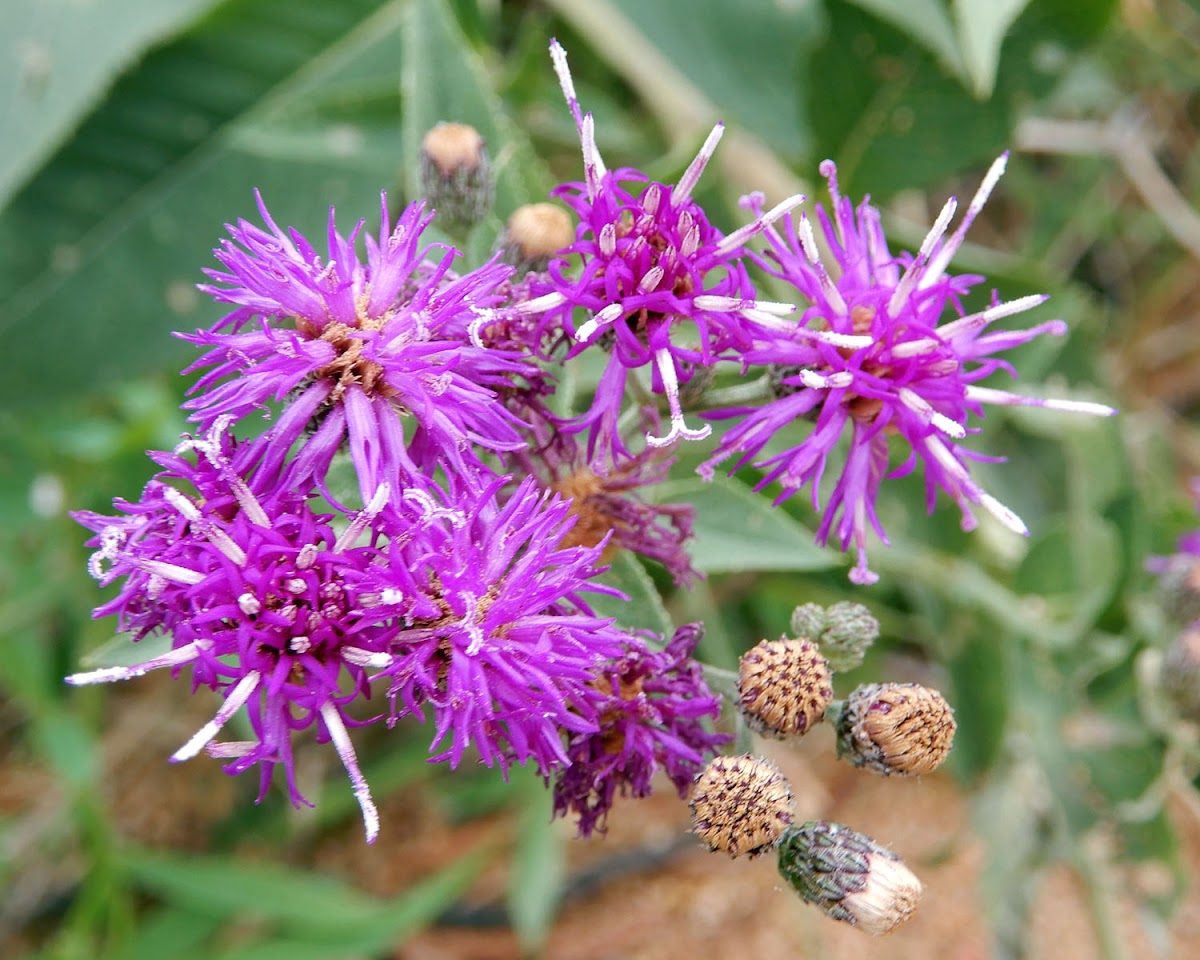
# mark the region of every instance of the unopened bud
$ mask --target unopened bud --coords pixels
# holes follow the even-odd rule
[[[544,202],[524,205],[517,208],[509,218],[500,240],[502,259],[515,267],[518,273],[544,270],[551,259],[574,240],[574,231],[572,221],[568,213],[558,205]]]
[[[832,676],[828,664],[815,644],[807,640],[782,638],[777,641],[762,641],[740,657],[738,690],[741,709],[749,725],[758,732],[777,737],[801,735],[821,720],[833,697]]]
[[[728,852],[732,858],[742,854],[754,857],[771,848],[793,817],[793,798],[790,784],[774,764],[764,759],[746,755],[734,756],[719,756],[710,761],[697,778],[690,804],[692,829],[712,850]]]
[[[1193,723],[1200,724],[1200,626],[1193,626],[1182,633],[1168,649],[1163,659],[1162,672],[1162,688],[1180,717]]]
[[[832,918],[846,922],[872,935],[886,934],[913,914],[922,892],[921,883],[898,856],[869,837],[843,825],[822,821],[813,821],[786,828],[778,844],[779,871],[804,900],[815,905]]]
[[[846,701],[836,719],[839,755],[848,756],[855,766],[863,766],[882,774],[918,775],[932,772],[945,760],[951,749],[956,728],[951,708],[938,691],[916,684],[887,683],[859,686]]]
[[[1185,625],[1200,620],[1200,557],[1189,553],[1179,553],[1168,558],[1163,568],[1159,585],[1166,613],[1176,624]]]
[[[479,132],[467,124],[442,122],[428,131],[423,139],[420,160],[420,179],[422,191],[438,213],[438,223],[452,232],[469,228],[480,222],[491,208],[494,197],[494,181],[485,142]]]
[[[865,606],[851,602],[838,602],[826,608],[812,603],[797,607],[792,615],[791,628],[794,634],[815,641],[835,672],[844,672],[855,668],[862,663],[866,652],[880,634],[879,623]]]

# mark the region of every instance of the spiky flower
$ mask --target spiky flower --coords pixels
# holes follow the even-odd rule
[[[388,682],[393,721],[409,714],[423,718],[431,708],[434,720],[433,759],[459,765],[470,746],[487,766],[532,762],[546,775],[569,761],[561,736],[597,732],[599,725],[593,684],[603,665],[624,656],[629,638],[608,619],[595,616],[583,596],[586,592],[617,593],[594,582],[604,547],[563,546],[571,527],[570,504],[539,489],[527,479],[501,503],[496,495],[506,478],[498,478],[482,487],[461,484],[446,491],[432,484],[406,489],[386,525],[390,535],[383,563],[373,568],[364,583],[363,620],[383,627],[388,650],[362,661]]]
[[[957,206],[953,197],[946,205],[915,256],[890,254],[877,210],[864,200],[857,209],[838,190],[834,163],[821,164],[833,198],[831,216],[818,206],[817,215],[834,262],[823,264],[809,218],[787,219],[782,230],[767,228],[768,254],[754,259],[768,272],[792,285],[808,306],[802,315],[803,330],[761,337],[744,361],[776,370],[777,398],[759,408],[717,411],[707,416],[714,419],[740,418],[700,472],[710,477],[716,464],[737,455],[732,472],[758,457],[779,430],[801,417],[816,421],[806,440],[755,463],[766,472],[759,488],[776,481],[782,484],[781,501],[810,484],[814,509],[821,510],[818,484],[839,441],[848,434],[850,448],[818,527],[817,541],[824,544],[833,533],[844,550],[853,544],[859,558],[849,577],[860,585],[878,580],[867,564],[866,545],[868,528],[888,543],[874,504],[882,481],[923,466],[929,511],[942,490],[961,508],[964,530],[976,526],[972,506],[981,506],[1014,531],[1028,533],[1020,519],[972,480],[967,462],[987,458],[960,445],[986,404],[1029,405],[1106,416],[1116,411],[1098,403],[1026,397],[977,384],[997,370],[1015,371],[997,355],[1044,334],[1065,334],[1065,324],[1056,320],[1021,330],[984,333],[992,323],[1042,304],[1045,296],[1027,296],[966,315],[960,301],[983,277],[947,274],[946,269],[1003,171],[1006,154],[994,162],[956,231],[946,235]],[[813,329],[866,338],[865,345],[850,347],[812,339]],[[904,446],[905,460],[889,474],[889,438]],[[761,214],[761,197],[746,200],[751,211]],[[955,318],[943,323],[949,308]]]
[[[294,779],[293,734],[313,728],[319,742],[332,742],[345,766],[362,810],[368,842],[378,834],[378,817],[345,727],[359,724],[346,713],[350,704],[370,694],[363,658],[384,649],[384,633],[357,615],[360,582],[380,557],[373,534],[365,545],[355,546],[389,497],[386,485],[340,534],[331,525],[332,516],[314,512],[303,497],[286,491],[255,495],[239,470],[241,457],[221,418],[207,436],[183,441],[174,453],[154,456],[164,469],[148,485],[139,504],[115,501],[123,516],[76,514],[76,519],[98,533],[90,569],[102,584],[123,581],[117,598],[95,610],[96,617],[118,612],[121,626],[140,641],[155,633],[170,637],[170,650],[131,666],[105,668],[67,677],[75,685],[130,679],[159,668],[190,671],[192,687],[207,686],[226,699],[214,718],[170,758],[174,761],[188,760],[207,746],[210,755],[232,759],[226,769],[235,774],[258,765],[264,793],[276,765],[284,767],[289,796],[296,805],[305,802]],[[254,740],[213,743],[230,719],[244,708]]]
[[[577,814],[579,835],[587,836],[603,826],[617,794],[645,797],[651,793],[654,773],[663,769],[682,799],[707,757],[731,736],[705,730],[704,720],[718,717],[721,700],[708,689],[699,664],[691,658],[703,631],[698,623],[680,627],[661,651],[639,637],[628,637],[624,655],[600,669],[592,702],[599,716],[599,729],[593,732],[576,732],[569,736],[566,751],[571,764],[558,775],[553,789],[556,815]]]
[[[188,369],[206,369],[186,405],[206,428],[220,415],[241,419],[273,403],[285,405],[261,443],[263,481],[282,476],[295,489],[323,481],[334,453],[348,445],[364,501],[381,485],[446,466],[456,471],[481,469],[477,446],[497,452],[519,448],[518,419],[497,400],[497,391],[511,385],[514,377],[536,376],[530,359],[518,352],[490,349],[471,341],[467,331],[500,300],[500,290],[512,269],[495,261],[460,277],[450,270],[457,251],[448,247],[437,262],[427,259],[439,245],[422,245],[421,236],[431,219],[419,202],[406,208],[392,228],[384,196],[378,237],[365,235],[365,261],[357,248],[362,221],[346,237],[336,231],[331,209],[324,257],[296,229],[281,230],[259,196],[258,206],[267,230],[241,220],[215,254],[226,269],[206,271],[215,282],[200,288],[236,308],[210,329],[182,337],[209,350]],[[301,448],[285,469],[285,459],[297,443]]]
[[[651,365],[651,388],[667,398],[671,422],[665,436],[647,435],[647,442],[656,447],[709,435],[710,427],[692,428],[685,424],[678,389],[700,368],[711,366],[724,351],[749,345],[748,329],[780,322],[778,315],[793,312],[792,304],[758,303],[740,260],[745,242],[803,199],[795,196],[726,237],[717,230],[691,195],[724,130],[719,123],[675,186],[652,181],[635,169],[608,170],[598,150],[592,115],[581,112],[563,47],[552,40],[551,56],[581,139],[585,180],[560,187],[555,192],[580,218],[575,240],[549,267],[553,290],[518,307],[562,326],[575,341],[571,357],[596,342],[612,352],[589,412],[567,428],[581,430],[595,427],[590,441],[621,451],[624,444],[616,429],[629,370]],[[577,328],[571,315],[579,308],[590,316]],[[577,256],[583,263],[573,272],[566,256]]]

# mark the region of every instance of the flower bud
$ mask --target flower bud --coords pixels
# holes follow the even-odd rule
[[[804,900],[815,905],[832,918],[846,922],[873,935],[888,933],[913,913],[921,895],[921,883],[898,856],[865,835],[839,824],[822,821],[811,821],[785,829],[778,844],[779,871]]]
[[[846,700],[836,719],[839,755],[847,755],[856,766],[863,766],[882,774],[918,775],[931,772],[943,762],[950,752],[956,727],[951,708],[938,691],[915,684],[886,683],[860,686]]]
[[[807,638],[817,643],[834,671],[843,673],[862,664],[866,652],[879,635],[879,623],[864,605],[850,602],[838,602],[825,609],[817,604],[805,604],[796,608],[791,618],[791,629],[797,636]]]
[[[1168,649],[1163,659],[1161,681],[1163,690],[1181,718],[1200,725],[1200,626],[1193,626],[1182,633]]]
[[[1200,620],[1200,557],[1189,553],[1178,553],[1167,558],[1162,570],[1159,586],[1166,613],[1177,624],[1185,625]]]
[[[517,273],[544,270],[551,258],[575,239],[572,221],[568,213],[558,205],[544,202],[524,205],[515,210],[509,218],[500,240],[502,259],[516,268]]]
[[[782,638],[777,641],[762,641],[740,657],[738,687],[740,707],[748,723],[757,732],[776,737],[804,734],[810,727],[820,721],[833,696],[832,677],[828,664],[815,644],[807,640]]]
[[[466,230],[480,222],[491,208],[494,197],[494,182],[489,158],[483,138],[473,127],[465,124],[443,122],[428,131],[423,139],[420,160],[420,180],[422,191],[438,213],[438,224],[451,232]]]
[[[793,816],[793,800],[791,786],[771,761],[747,755],[714,757],[697,778],[691,801],[692,830],[714,851],[726,851],[733,857],[743,854],[753,857],[763,853],[774,844]]]

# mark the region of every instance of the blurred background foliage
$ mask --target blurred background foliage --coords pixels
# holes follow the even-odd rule
[[[1200,471],[1199,154],[1200,4],[1178,0],[572,0],[158,0],[5,0],[0,14],[0,500],[0,914],[0,954],[63,957],[331,958],[388,955],[420,926],[462,917],[462,893],[482,875],[502,876],[493,922],[512,925],[526,953],[536,954],[573,884],[540,782],[428,767],[426,730],[402,729],[358,745],[395,840],[391,859],[366,867],[350,791],[322,754],[301,771],[316,810],[293,811],[275,791],[254,806],[252,784],[229,780],[204,760],[169,769],[163,758],[212,713],[157,677],[109,690],[67,691],[60,679],[111,639],[112,624],[88,619],[101,596],[85,572],[84,532],[64,515],[68,508],[107,509],[113,495],[135,498],[151,471],[144,450],[170,448],[186,426],[178,410],[191,351],[170,332],[210,324],[221,312],[194,289],[226,222],[253,215],[256,186],[279,222],[319,233],[332,203],[343,225],[376,215],[381,187],[394,208],[415,196],[418,140],[438,119],[469,121],[486,134],[500,176],[496,213],[471,239],[475,260],[487,253],[506,215],[580,173],[577,140],[546,53],[551,35],[563,41],[610,167],[629,163],[671,183],[718,117],[729,127],[699,197],[725,230],[742,222],[736,197],[757,188],[772,202],[812,180],[823,157],[837,160],[844,193],[871,193],[897,245],[916,246],[947,192],[969,195],[988,161],[1012,147],[1009,172],[957,261],[958,270],[985,273],[1006,298],[1045,290],[1072,335],[1023,349],[1019,365],[1029,384],[1078,390],[1121,407],[1120,418],[1087,424],[1037,411],[989,412],[984,447],[1014,462],[980,469],[987,488],[1022,515],[1035,533],[1021,542],[990,524],[964,536],[952,508],[925,517],[920,482],[900,481],[880,505],[894,544],[871,555],[884,580],[865,593],[847,584],[843,557],[811,546],[812,516],[803,496],[775,514],[741,482],[699,486],[684,464],[660,497],[700,502],[696,563],[711,576],[696,592],[672,594],[658,573],[622,557],[613,574],[637,599],[618,614],[644,625],[705,619],[707,659],[728,667],[748,645],[784,630],[795,604],[865,598],[882,622],[885,640],[850,680],[933,678],[956,706],[960,732],[952,762],[987,850],[982,897],[998,956],[1020,956],[1039,869],[1065,860],[1084,878],[1102,952],[1123,956],[1107,898],[1132,864],[1144,867],[1140,917],[1158,943],[1187,880],[1167,800],[1196,817],[1196,733],[1173,718],[1155,688],[1154,657],[1174,637],[1142,564],[1196,522],[1183,480]],[[404,827],[417,794],[436,803],[455,830],[450,847]]]

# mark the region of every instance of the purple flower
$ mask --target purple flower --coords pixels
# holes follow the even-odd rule
[[[563,546],[573,522],[569,503],[540,490],[528,478],[501,504],[495,495],[505,480],[501,477],[479,490],[463,485],[446,494],[433,484],[406,490],[388,527],[390,538],[384,563],[372,569],[367,585],[372,599],[364,601],[364,618],[385,628],[389,651],[363,661],[388,680],[394,719],[432,709],[435,725],[434,758],[457,766],[471,745],[486,766],[533,761],[543,774],[567,762],[561,734],[594,731],[598,724],[587,693],[598,665],[621,654],[626,637],[610,620],[595,616],[581,595],[585,592],[617,593],[595,582],[603,547]]]
[[[253,410],[286,401],[284,411],[260,444],[259,482],[269,484],[279,477],[295,489],[323,481],[334,453],[347,443],[365,503],[380,485],[445,466],[456,471],[481,468],[475,445],[497,452],[519,448],[518,419],[497,400],[495,391],[512,385],[513,378],[538,375],[529,357],[517,352],[487,348],[470,340],[471,326],[501,300],[499,291],[512,269],[494,261],[461,277],[449,270],[457,251],[449,247],[437,263],[425,258],[437,245],[421,246],[421,234],[432,218],[419,203],[408,206],[392,229],[384,196],[378,238],[365,235],[366,260],[361,260],[357,245],[361,220],[347,238],[336,232],[331,208],[325,258],[295,229],[281,230],[258,197],[259,209],[268,230],[241,220],[216,253],[226,271],[206,271],[217,282],[200,288],[236,308],[209,330],[182,337],[209,350],[188,370],[207,368],[186,405],[207,428],[221,415],[242,419]],[[302,448],[283,473],[287,456],[298,442]],[[411,418],[411,434],[405,437],[404,419]]]
[[[352,702],[369,696],[368,677],[360,661],[383,649],[383,631],[358,617],[356,594],[367,571],[380,560],[375,543],[354,546],[389,496],[386,485],[340,534],[329,524],[333,517],[313,512],[303,497],[289,492],[255,495],[238,471],[240,452],[227,433],[228,420],[221,418],[204,439],[186,439],[173,453],[155,457],[166,468],[149,483],[139,504],[115,501],[123,515],[76,514],[77,520],[98,533],[90,569],[103,585],[123,579],[119,597],[95,610],[96,617],[118,612],[121,626],[139,640],[156,631],[171,636],[171,651],[132,666],[105,668],[67,677],[69,683],[79,685],[128,679],[158,668],[189,669],[192,686],[218,690],[226,700],[213,719],[171,757],[174,762],[190,759],[206,746],[210,755],[232,759],[226,768],[232,775],[258,765],[264,794],[276,765],[284,767],[290,799],[297,804],[306,803],[294,780],[293,732],[314,727],[318,742],[332,741],[347,771],[362,811],[369,843],[378,833],[378,817],[345,727],[360,724],[345,712]],[[228,721],[244,706],[256,739],[245,742],[212,742]],[[179,485],[191,485],[201,496],[188,496]],[[194,464],[181,454],[195,453]]]
[[[573,733],[566,748],[571,763],[557,776],[554,791],[555,815],[578,814],[578,831],[583,837],[601,829],[617,793],[643,798],[651,793],[651,778],[662,768],[682,798],[714,749],[733,738],[705,730],[703,718],[715,719],[720,713],[720,698],[711,693],[704,681],[700,666],[690,657],[703,632],[699,624],[688,624],[678,629],[662,651],[654,650],[639,637],[629,637],[624,654],[603,669],[594,685],[601,722],[597,731]]]
[[[957,205],[951,198],[915,255],[890,255],[877,210],[864,200],[856,210],[838,191],[834,163],[821,164],[832,194],[832,218],[818,205],[817,216],[836,266],[831,273],[822,262],[809,220],[786,218],[783,232],[768,228],[769,252],[755,261],[770,273],[792,284],[808,304],[798,329],[766,335],[743,357],[746,364],[771,365],[776,379],[776,399],[759,408],[718,411],[709,418],[744,417],[723,438],[714,456],[700,470],[706,476],[727,457],[740,455],[731,472],[758,456],[778,430],[802,416],[814,420],[813,431],[802,443],[755,463],[767,471],[760,487],[778,479],[784,487],[780,501],[810,483],[814,508],[820,510],[818,486],[829,456],[844,434],[849,434],[850,447],[818,529],[817,542],[824,544],[832,531],[846,550],[852,542],[859,556],[850,580],[864,585],[878,578],[866,565],[867,526],[888,543],[874,506],[882,479],[904,475],[921,463],[926,480],[927,508],[932,511],[939,489],[949,495],[962,510],[964,530],[975,526],[971,504],[982,506],[1014,531],[1028,533],[1018,517],[979,487],[969,475],[967,460],[992,460],[957,444],[968,434],[968,415],[983,416],[983,403],[1030,405],[1107,416],[1116,411],[1096,403],[1037,399],[975,385],[996,370],[1015,371],[995,355],[1045,333],[1064,334],[1067,327],[1057,319],[1025,330],[982,333],[992,322],[1041,305],[1045,296],[1027,296],[965,316],[960,300],[982,277],[948,275],[945,270],[1004,169],[1007,154],[993,164],[954,234],[945,235]],[[896,437],[909,448],[906,462],[889,474],[889,437]],[[957,316],[947,324],[940,322],[949,305]],[[757,213],[761,200],[751,197],[748,206]],[[840,345],[830,335],[846,338]]]
[[[518,310],[542,315],[547,323],[560,325],[577,341],[567,355],[574,356],[595,341],[607,346],[611,356],[589,412],[568,427],[575,430],[593,429],[590,442],[625,452],[616,428],[629,370],[652,364],[651,389],[667,397],[671,426],[665,437],[647,436],[651,446],[664,446],[680,438],[697,439],[707,436],[711,427],[690,428],[684,423],[678,387],[691,378],[697,368],[711,366],[724,351],[749,345],[748,330],[760,322],[775,323],[774,313],[792,312],[792,305],[758,303],[740,259],[743,244],[803,198],[795,196],[727,237],[717,231],[691,195],[724,130],[719,123],[675,187],[652,181],[634,169],[607,170],[597,148],[592,115],[581,113],[563,48],[553,40],[550,53],[581,138],[586,179],[554,190],[580,217],[575,241],[548,268],[554,290],[519,306]],[[576,329],[570,316],[577,307],[589,311],[591,318]],[[583,263],[577,273],[570,273],[567,255],[577,255]],[[635,195],[622,183],[646,184]]]

